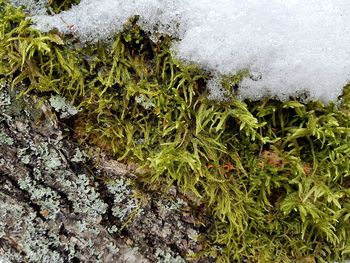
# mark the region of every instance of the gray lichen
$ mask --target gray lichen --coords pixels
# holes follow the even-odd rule
[[[139,213],[143,211],[138,208],[140,207],[138,203],[137,199],[132,196],[132,192],[130,188],[130,183],[122,178],[120,178],[112,182],[112,184],[107,185],[109,192],[113,195],[114,199],[113,202],[114,204],[112,210],[113,215],[117,218],[122,221],[130,216],[130,215],[133,211],[137,211]]]
[[[6,240],[10,240],[17,245],[15,248],[24,251],[26,254],[25,258],[30,262],[41,262],[45,263],[54,262],[64,262],[63,259],[57,251],[51,249],[51,247],[56,247],[61,245],[57,234],[52,233],[46,234],[44,223],[28,205],[12,198],[4,194],[0,193],[0,205],[2,209],[0,211],[0,228],[3,230],[0,238]],[[7,249],[7,254],[10,261],[17,260],[20,256],[15,253],[11,256],[13,248]],[[12,228],[8,228],[10,223]],[[6,252],[6,248],[2,250]]]
[[[49,100],[51,105],[56,111],[61,113],[61,118],[65,118],[73,116],[77,114],[78,112],[78,110],[70,103],[66,101],[66,99],[60,96],[56,95],[57,96],[51,96],[51,98]]]
[[[10,146],[14,144],[14,140],[9,136],[6,134],[2,132],[0,132],[0,144],[5,144],[10,145]]]
[[[69,145],[67,141],[62,140],[61,131],[57,130],[46,122],[34,124],[27,115],[31,116],[31,108],[26,108],[28,114],[16,115],[10,118],[2,118],[0,124],[1,138],[5,138],[6,143],[0,144],[0,207],[0,245],[0,254],[6,256],[10,262],[31,262],[36,263],[69,262],[77,257],[81,262],[117,262],[118,254],[118,245],[101,224],[102,216],[106,213],[107,206],[96,189],[92,174],[76,173],[71,169],[68,161]],[[14,113],[11,109],[12,105],[3,103],[0,111],[2,115]],[[0,91],[1,98],[7,95]]]
[[[71,161],[79,163],[80,162],[82,162],[86,160],[87,154],[83,151],[78,148],[76,148],[75,151],[75,153],[72,159],[71,160]]]
[[[135,99],[136,103],[140,104],[143,108],[147,109],[155,107],[155,105],[153,101],[151,99],[147,98],[143,95],[138,95],[140,96],[136,96]]]
[[[157,249],[155,253],[155,254],[157,258],[157,263],[185,263],[185,260],[179,256],[175,256],[173,252],[172,251],[168,249],[166,250],[162,250],[158,248]]]

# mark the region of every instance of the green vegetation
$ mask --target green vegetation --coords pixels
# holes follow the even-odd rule
[[[210,75],[193,65],[185,65],[172,57],[169,50],[171,39],[165,36],[155,43],[135,24],[137,18],[130,20],[123,32],[118,34],[112,43],[97,43],[84,46],[73,36],[63,36],[56,32],[44,34],[30,28],[30,22],[20,10],[11,7],[0,0],[0,78],[6,78],[16,88],[20,82],[25,84],[21,94],[39,94],[48,98],[52,93],[65,97],[80,109],[74,125],[77,136],[93,145],[98,145],[122,161],[137,163],[148,172],[140,174],[140,181],[148,185],[177,185],[182,191],[192,193],[205,205],[206,211],[215,221],[209,234],[211,242],[203,251],[203,255],[215,257],[219,263],[245,259],[249,262],[326,262],[350,258],[350,96],[349,89],[345,89],[343,97],[338,105],[324,105],[319,102],[302,103],[295,100],[281,102],[270,99],[262,101],[240,101],[234,98],[221,103],[208,101],[205,85]],[[228,81],[239,82],[240,78],[236,76],[224,80],[226,87]],[[56,3],[56,12],[60,5]]]
[[[58,13],[61,11],[70,9],[72,5],[78,4],[81,1],[79,0],[48,0],[48,6],[51,10],[54,13]]]

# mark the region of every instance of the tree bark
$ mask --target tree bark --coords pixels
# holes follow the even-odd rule
[[[207,230],[203,225],[208,224],[207,219],[201,217],[184,197],[180,198],[178,193],[174,187],[167,196],[157,193],[147,192],[134,184],[133,168],[111,159],[97,149],[90,149],[90,154],[84,153],[84,146],[79,145],[69,137],[69,127],[61,122],[49,104],[45,103],[37,110],[37,102],[31,97],[15,99],[16,94],[4,84],[0,90],[0,262],[95,262],[145,262],[211,262],[210,259],[191,260],[187,255],[202,250],[204,241],[203,234]],[[95,151],[95,157],[90,156]]]

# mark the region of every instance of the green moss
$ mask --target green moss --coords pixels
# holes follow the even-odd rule
[[[120,160],[139,163],[147,173],[139,176],[139,180],[146,184],[178,185],[182,191],[194,194],[205,204],[206,211],[215,221],[209,234],[212,242],[201,255],[214,256],[218,262],[246,259],[251,262],[326,262],[350,258],[350,201],[349,179],[350,139],[350,105],[349,88],[345,89],[342,101],[339,105],[324,105],[319,102],[302,103],[295,100],[281,102],[268,99],[256,102],[232,99],[223,103],[208,102],[205,84],[210,76],[193,65],[185,65],[172,57],[169,50],[171,39],[165,36],[157,43],[153,43],[149,38],[135,23],[136,19],[130,20],[123,32],[118,34],[112,43],[99,43],[83,47],[77,39],[64,37],[56,32],[43,34],[29,27],[30,23],[21,12],[0,2],[0,75],[9,79],[15,88],[19,83],[25,82],[27,88],[22,90],[22,94],[30,93],[50,96],[56,94],[63,96],[80,108],[75,124],[75,131],[79,137],[104,148]],[[248,72],[242,71],[239,75],[222,79],[227,89],[231,83],[236,83]]]
[[[72,6],[73,5],[79,4],[80,0],[48,0],[48,5],[54,13],[58,13],[62,11],[70,9]]]

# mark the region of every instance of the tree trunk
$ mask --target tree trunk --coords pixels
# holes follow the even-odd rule
[[[166,197],[162,194],[147,192],[137,187],[133,182],[132,168],[110,159],[104,154],[92,148],[87,155],[82,147],[73,140],[65,137],[69,134],[69,127],[59,120],[49,104],[44,103],[40,108],[36,109],[37,102],[31,96],[24,99],[15,99],[16,94],[5,85],[0,90],[0,262],[38,262],[42,263],[75,262],[185,262],[191,261],[210,262],[210,259],[190,260],[188,255],[203,248],[201,235],[206,229],[202,226],[206,219],[200,218],[190,206],[190,201],[180,197],[174,187]]]

